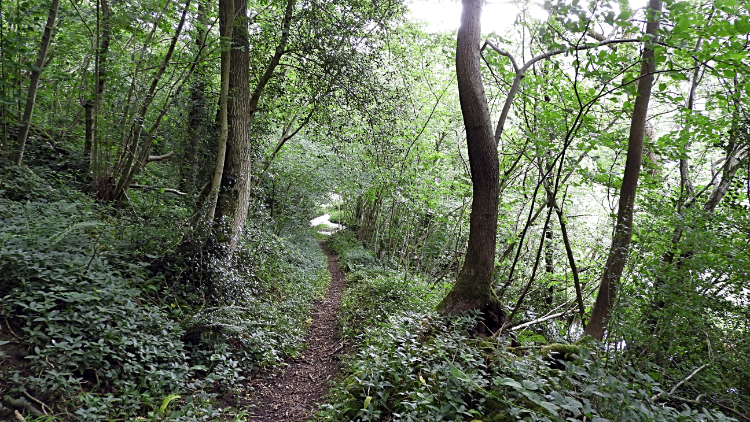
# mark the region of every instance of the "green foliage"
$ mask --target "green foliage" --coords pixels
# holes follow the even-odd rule
[[[216,268],[217,285],[227,299],[212,307],[201,302],[199,286],[184,282],[190,262],[172,252],[180,237],[172,222],[186,217],[178,202],[159,201],[153,193],[135,191],[127,209],[116,210],[100,205],[62,185],[56,189],[45,189],[49,182],[21,168],[10,166],[2,170],[21,188],[5,185],[26,196],[4,194],[15,199],[34,199],[22,203],[0,197],[0,315],[18,336],[23,348],[10,348],[9,342],[1,341],[2,354],[10,356],[14,364],[2,366],[0,388],[6,393],[23,396],[24,391],[47,402],[55,412],[66,412],[78,420],[125,419],[140,415],[150,420],[213,420],[228,417],[229,410],[216,407],[215,396],[240,390],[249,370],[277,363],[300,350],[308,313],[328,282],[326,261],[308,228],[285,233],[283,238],[271,233],[269,221],[249,226],[233,261]]]
[[[220,306],[203,308],[197,313],[188,317],[182,324],[187,329],[187,335],[205,342],[227,341],[237,349],[233,352],[247,369],[278,364],[287,356],[299,353],[305,329],[305,323],[314,302],[322,296],[329,279],[325,258],[316,242],[311,239],[309,230],[299,233],[292,233],[289,239],[280,238],[271,233],[268,227],[250,225],[246,230],[245,236],[247,240],[236,253],[234,261],[221,269],[218,291],[221,297]]]
[[[404,312],[426,312],[435,307],[445,293],[443,286],[431,286],[424,279],[416,277],[406,279],[403,274],[387,271],[372,271],[362,270],[352,273],[348,277],[349,285],[343,297],[340,312],[340,319],[342,326],[342,333],[345,338],[356,339],[372,327],[376,327],[383,321],[394,315],[398,315]]]
[[[373,252],[365,248],[356,238],[353,232],[345,230],[333,234],[327,243],[331,250],[337,254],[340,268],[345,271],[354,271],[365,268],[370,268],[376,265],[377,261]]]
[[[0,237],[0,276],[4,306],[1,314],[24,333],[30,352],[26,357],[29,367],[6,374],[13,391],[27,391],[59,401],[70,401],[83,405],[75,412],[81,420],[99,420],[107,416],[126,416],[138,413],[141,408],[154,406],[156,398],[169,391],[200,388],[200,383],[189,381],[193,370],[180,340],[181,330],[162,310],[142,302],[138,288],[148,277],[142,266],[121,262],[115,265],[109,260],[118,258],[97,252],[98,244],[90,240],[102,228],[89,206],[65,202],[20,204],[4,201]]]
[[[30,168],[24,167],[16,166],[0,156],[0,198],[4,198],[13,201],[40,200],[50,199],[53,200],[62,199],[61,195],[44,179],[33,172]]]
[[[345,420],[368,421],[385,420],[412,421],[433,420],[437,421],[462,420],[504,421],[508,420],[553,421],[575,420],[584,416],[592,421],[706,421],[733,420],[715,412],[691,409],[683,405],[676,408],[652,402],[650,397],[661,391],[661,386],[647,375],[640,373],[628,365],[608,365],[600,350],[595,357],[584,347],[578,348],[577,362],[554,362],[563,369],[550,369],[552,359],[534,353],[519,357],[505,350],[503,346],[493,341],[472,338],[466,333],[477,323],[474,316],[442,318],[434,314],[406,312],[394,315],[366,331],[357,353],[347,365],[347,376],[341,384],[334,388],[331,400],[322,407],[318,420]]]

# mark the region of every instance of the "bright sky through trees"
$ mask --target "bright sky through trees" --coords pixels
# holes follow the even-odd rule
[[[414,19],[424,21],[427,25],[425,30],[429,32],[457,30],[458,29],[461,12],[461,1],[442,0],[434,1],[416,0],[408,3],[411,10],[410,16]],[[485,33],[491,32],[503,33],[513,24],[520,10],[519,6],[515,2],[491,0],[485,3],[482,16],[482,28]],[[544,18],[546,14],[541,1],[529,7],[529,12],[536,18]],[[629,0],[632,9],[644,8],[646,2],[642,0]]]

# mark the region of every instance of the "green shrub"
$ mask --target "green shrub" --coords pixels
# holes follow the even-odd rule
[[[340,319],[344,337],[353,339],[365,332],[370,327],[377,326],[390,316],[406,312],[427,312],[435,307],[444,294],[442,287],[435,287],[428,284],[421,278],[405,279],[403,274],[398,274],[380,269],[372,271],[364,270],[356,271],[346,276],[350,283],[344,294],[340,310]]]
[[[120,262],[116,267],[92,240],[103,228],[87,205],[62,202],[48,204],[4,202],[0,229],[0,282],[3,298],[2,316],[8,319],[23,332],[30,351],[26,358],[31,366],[6,375],[15,391],[27,390],[53,401],[82,400],[87,406],[78,410],[81,419],[99,420],[114,410],[106,402],[116,403],[117,415],[134,415],[144,406],[153,406],[159,397],[188,386],[191,369],[180,338],[182,330],[158,308],[142,303],[138,287],[147,275],[140,266]],[[97,411],[106,408],[105,414]]]
[[[358,269],[369,268],[379,265],[373,252],[363,247],[361,243],[357,241],[354,233],[348,230],[342,230],[332,235],[327,243],[331,250],[337,254],[340,268],[345,271],[354,271]]]
[[[563,362],[563,370],[551,369],[549,359],[534,353],[520,357],[508,352],[499,343],[470,337],[467,332],[477,323],[474,315],[459,317],[440,317],[432,313],[403,313],[392,317],[365,331],[359,350],[346,367],[347,378],[333,389],[329,402],[322,406],[318,420],[384,421],[426,421],[481,420],[487,422],[514,421],[559,421],[574,420],[609,421],[723,421],[735,420],[716,412],[691,409],[684,405],[675,408],[651,401],[650,397],[662,390],[655,381],[629,366],[608,367],[604,358],[595,359],[585,348],[580,348],[576,363]]]
[[[308,230],[291,233],[286,238],[278,237],[262,226],[250,225],[246,230],[243,242],[230,265],[221,264],[221,268],[217,268],[218,290],[221,306],[204,308],[183,323],[189,334],[202,333],[202,339],[211,341],[217,338],[230,341],[241,346],[235,353],[244,357],[244,365],[248,367],[273,365],[282,361],[286,356],[297,354],[302,346],[306,320],[315,301],[321,297],[329,281],[326,260],[317,243],[313,241]]]
[[[230,393],[239,389],[249,369],[274,364],[301,349],[306,318],[315,300],[321,296],[328,279],[325,258],[307,230],[281,239],[260,228],[250,228],[233,264],[221,269],[219,285],[234,300],[196,312],[193,307],[203,305],[184,295],[188,287],[180,282],[181,261],[161,266],[175,272],[171,277],[150,272],[151,264],[134,259],[147,256],[144,251],[164,252],[170,249],[138,242],[139,234],[124,234],[135,218],[114,219],[98,205],[84,198],[82,202],[20,203],[0,198],[0,317],[6,318],[28,352],[22,355],[23,365],[4,365],[0,377],[0,388],[19,397],[26,392],[46,402],[57,412],[70,412],[78,420],[129,419],[139,414],[157,420],[213,420],[226,417],[213,400],[217,393]],[[173,235],[167,230],[155,234],[155,242],[167,242]],[[169,395],[180,395],[165,411],[158,410]]]

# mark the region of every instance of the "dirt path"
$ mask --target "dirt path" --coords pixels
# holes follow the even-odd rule
[[[255,390],[255,399],[256,407],[251,410],[249,421],[288,422],[303,422],[309,419],[317,409],[316,403],[327,392],[330,382],[338,373],[340,365],[337,359],[343,348],[340,336],[336,313],[341,300],[344,283],[344,277],[339,269],[335,255],[321,242],[321,247],[328,259],[328,266],[332,280],[324,299],[317,304],[312,316],[313,322],[306,338],[308,348],[298,359],[287,361],[288,366],[279,371],[275,371],[252,383]]]

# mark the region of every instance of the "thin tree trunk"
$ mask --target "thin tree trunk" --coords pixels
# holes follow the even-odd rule
[[[60,3],[60,0],[52,0],[49,11],[48,18],[31,75],[29,88],[20,130],[17,139],[17,148],[15,161],[18,166],[22,164],[27,137],[31,126],[36,97],[38,90],[38,85],[42,70],[45,64],[45,60],[52,37],[52,31],[55,24]]]
[[[573,254],[567,231],[565,220],[562,211],[559,207],[555,207],[556,214],[557,214],[566,251],[566,253],[569,263],[574,281],[574,285],[576,292],[576,300],[582,324],[585,326],[585,308],[583,303],[582,290],[579,278],[579,273]]]
[[[129,144],[130,146],[125,153],[124,164],[121,168],[121,172],[112,175],[118,179],[116,188],[111,198],[119,202],[123,200],[126,191],[132,182],[133,178],[143,164],[142,159],[136,159],[136,153],[138,149],[146,115],[153,101],[157,87],[169,63],[184,25],[191,0],[186,0],[184,8],[177,28],[173,36],[169,47],[164,57],[151,82],[151,85],[142,104],[137,117],[131,126]],[[149,140],[142,146],[140,155],[143,157],[148,157],[148,150],[150,146],[152,133],[148,133]],[[153,128],[157,127],[166,110],[163,110]],[[166,108],[169,102],[164,103]]]
[[[480,45],[482,0],[464,0],[460,26],[457,37],[456,66],[460,102],[466,133],[473,191],[469,239],[464,263],[453,288],[438,306],[439,311],[444,314],[479,309],[485,313],[485,324],[491,329],[499,328],[502,324],[499,302],[493,290],[494,279],[493,275],[496,240],[499,186],[499,164],[495,139],[483,85],[480,64]]]
[[[584,330],[585,334],[599,340],[603,339],[616,297],[617,287],[629,255],[633,224],[633,212],[642,158],[646,119],[655,70],[654,52],[649,46],[644,46],[641,71],[631,124],[626,163],[620,194],[618,214],[610,252],[605,266],[596,300],[589,323]],[[648,18],[646,33],[650,35],[650,42],[655,42],[659,28],[659,17],[662,6],[661,0],[650,0],[647,10]]]
[[[182,191],[191,192],[196,191],[196,182],[200,173],[199,169],[204,168],[198,160],[198,153],[201,141],[205,133],[203,129],[206,119],[206,76],[204,66],[199,64],[193,77],[193,81],[190,85],[189,106],[187,128],[185,138],[187,143],[184,155],[180,163],[180,170],[181,176],[179,185]],[[201,0],[198,5],[196,34],[194,42],[199,50],[204,49],[204,38],[208,21],[207,9],[207,0]]]
[[[94,106],[90,101],[86,101],[83,106],[85,111],[85,132],[84,155],[86,156],[90,155],[93,142],[93,129],[94,125],[93,110]]]
[[[219,103],[219,113],[220,129],[218,143],[218,148],[215,161],[214,172],[208,196],[208,207],[205,220],[206,225],[211,223],[214,219],[218,196],[219,191],[223,175],[228,135],[228,99],[231,62],[231,43],[233,35],[233,25],[230,18],[234,16],[234,0],[220,0],[219,4],[220,30],[222,39],[221,62],[221,79]]]
[[[251,176],[252,155],[250,135],[250,128],[249,49],[247,13],[247,0],[235,0],[233,28],[232,32],[231,65],[229,71],[229,96],[227,110],[227,117],[229,129],[226,145],[225,161],[215,213],[216,224],[220,226],[219,239],[224,239],[220,243],[226,245],[228,256],[235,249],[239,242],[249,208]]]
[[[101,166],[99,128],[98,121],[103,100],[107,79],[107,62],[111,37],[111,11],[108,0],[100,0],[102,36],[98,41],[98,47],[96,61],[96,87],[93,104],[93,114],[91,146],[89,151],[84,150],[84,154],[89,156],[90,166],[93,171],[93,179],[94,183],[98,183],[102,170]]]

